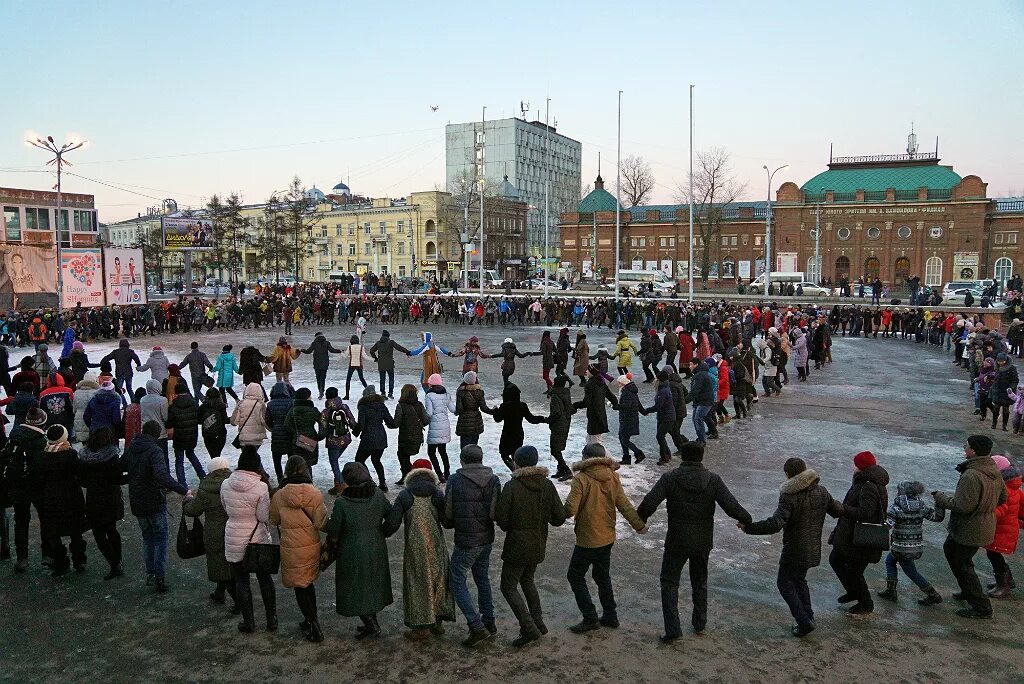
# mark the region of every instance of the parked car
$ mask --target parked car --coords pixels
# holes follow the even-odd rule
[[[799,282],[793,288],[802,287],[803,296],[822,297],[832,296],[829,288],[818,285],[812,282]]]

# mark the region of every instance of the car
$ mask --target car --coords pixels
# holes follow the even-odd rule
[[[817,297],[824,297],[831,296],[831,291],[829,288],[821,286],[811,282],[799,282],[794,287],[794,291],[797,287],[801,287],[804,296]]]

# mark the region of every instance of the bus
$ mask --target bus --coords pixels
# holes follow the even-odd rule
[[[642,285],[646,289],[648,285],[653,287],[653,291],[656,296],[670,296],[676,291],[676,284],[674,280],[659,270],[619,270],[618,275],[619,288],[626,288],[631,291],[639,292]],[[608,282],[614,282],[610,278]]]

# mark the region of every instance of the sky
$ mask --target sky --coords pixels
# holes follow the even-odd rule
[[[689,155],[689,84],[694,84],[694,151],[718,147],[729,152],[733,176],[747,184],[743,199],[763,199],[768,191],[764,166],[790,165],[775,175],[774,187],[787,180],[800,184],[825,168],[831,144],[837,156],[903,153],[912,121],[923,151],[938,146],[944,164],[987,181],[989,196],[1024,195],[1024,55],[1024,3],[1020,0],[861,2],[605,2],[412,2],[342,3],[310,0],[302,5],[248,0],[157,2],[9,0],[0,4],[0,62],[5,76],[0,89],[0,186],[45,189],[53,184],[43,152],[24,145],[26,133],[89,139],[89,146],[73,153],[64,190],[95,194],[101,223],[130,218],[170,196],[185,206],[202,206],[211,195],[238,192],[246,203],[258,203],[296,177],[327,191],[343,178],[358,195],[398,197],[444,184],[444,124],[478,119],[484,105],[489,119],[518,114],[522,99],[543,119],[546,97],[560,132],[583,142],[583,184],[592,183],[600,151],[605,181],[615,178],[618,90],[622,95],[621,155],[639,154],[651,163],[657,183],[651,203],[675,202],[686,179]]]

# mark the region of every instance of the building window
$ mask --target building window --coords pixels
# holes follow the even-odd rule
[[[807,267],[806,272],[808,281],[816,284],[821,281],[819,270],[817,266],[817,261],[813,255],[807,261]]]
[[[388,251],[388,247],[387,243],[381,243],[380,246],[380,254],[382,255],[386,255]]]
[[[403,220],[399,220],[398,222],[397,220],[397,227],[396,229],[399,234],[403,234],[404,232],[404,222]]]
[[[38,208],[25,208],[26,222],[26,230],[33,230],[50,231],[50,215],[48,209]]]
[[[933,239],[938,239],[942,237],[943,233],[942,227],[938,225],[933,225],[929,230],[929,237]]]
[[[4,222],[6,230],[6,239],[9,241],[21,241],[21,229],[20,212],[18,207],[4,206]]]
[[[354,243],[349,243],[348,246],[348,255],[351,256],[355,256],[356,254],[356,244]]]
[[[943,263],[941,258],[937,256],[932,256],[926,260],[925,267],[925,285],[931,287],[937,287],[942,285],[942,269]]]
[[[728,246],[729,244],[729,236],[725,236],[723,235],[721,239],[721,242],[722,246]]]
[[[870,226],[867,231],[867,238],[874,240],[880,238],[880,229],[876,226]]]
[[[342,235],[342,226],[338,223],[335,227],[335,236],[337,237],[341,237]]]
[[[850,259],[846,256],[841,256],[836,259],[835,266],[835,279],[838,280],[841,278],[848,278],[850,274]]]
[[[366,255],[370,255],[372,254],[371,247],[371,243],[367,242],[365,243],[364,244],[364,254]]]
[[[876,257],[872,256],[866,259],[864,263],[864,270],[866,279],[873,280],[879,277],[880,271],[880,262]]]
[[[898,238],[905,240],[910,238],[912,232],[909,226],[900,226],[897,231]]]
[[[356,224],[352,223],[353,224],[348,224],[348,235],[350,236],[354,236],[356,227]]]
[[[314,278],[314,274],[315,272],[313,268],[309,268],[308,271],[308,278],[310,279]]]
[[[405,251],[405,243],[403,242],[398,242],[397,245],[397,254],[400,255],[404,255]]]
[[[406,269],[404,265],[400,265],[398,269],[398,275],[400,278],[404,278],[406,274]]]
[[[336,248],[336,252],[337,256],[342,256],[343,254],[343,245],[337,245]]]
[[[755,246],[762,246],[763,242],[763,236],[759,235],[755,235]]]
[[[995,261],[994,268],[994,279],[1001,287],[1005,285],[1008,280],[1012,277],[1013,265],[1012,260],[1007,257],[1001,257]]]
[[[1015,232],[1010,233],[998,232],[994,234],[994,244],[999,245],[1013,245],[1017,244],[1017,233]]]
[[[364,234],[368,235],[371,234],[371,225],[369,222],[365,222],[364,225]]]
[[[1006,244],[1013,245],[1017,244],[1017,238],[1018,234],[1016,232],[1006,233]]]
[[[95,232],[97,228],[94,219],[94,213],[90,211],[74,210],[74,230],[78,232]]]
[[[386,235],[386,223],[385,221],[381,221],[380,223],[379,221],[379,227],[380,235]]]
[[[433,260],[437,258],[436,251],[436,244],[432,241],[428,241],[425,246],[426,256],[426,260]]]
[[[851,235],[851,230],[847,227],[840,227],[837,232],[837,238],[840,240],[848,240]]]

